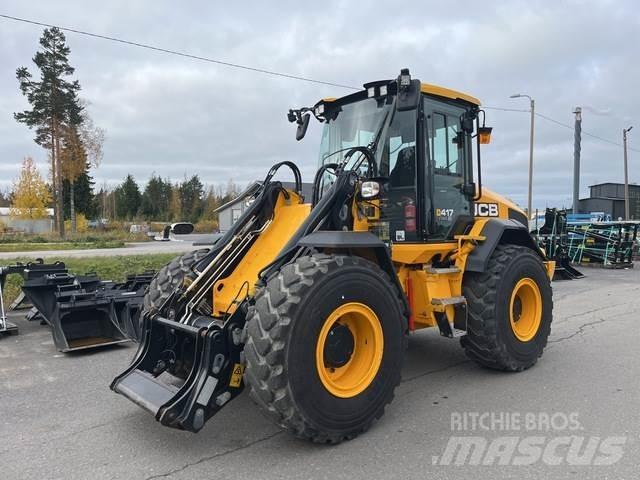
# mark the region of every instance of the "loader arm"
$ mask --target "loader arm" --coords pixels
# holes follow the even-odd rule
[[[111,383],[112,390],[125,396],[155,416],[158,421],[167,426],[197,432],[211,416],[242,391],[243,366],[240,357],[243,346],[241,338],[246,316],[256,289],[262,285],[261,281],[307,246],[299,244],[302,238],[319,229],[334,229],[339,219],[334,213],[344,205],[350,206],[358,183],[356,174],[348,170],[340,172],[333,186],[326,191],[315,207],[304,202],[298,191],[286,190],[279,183],[267,178],[255,200],[234,226],[194,268],[195,279],[170,294],[162,304],[144,313],[141,343],[132,364]]]

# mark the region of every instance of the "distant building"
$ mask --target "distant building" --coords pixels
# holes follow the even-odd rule
[[[2,228],[5,228],[20,232],[32,234],[39,234],[48,233],[53,231],[53,222],[54,208],[46,208],[48,217],[40,219],[21,219],[15,218],[10,215],[10,207],[0,207],[0,223]]]
[[[624,219],[625,213],[624,188],[624,184],[618,183],[603,183],[590,186],[590,194],[589,198],[579,199],[579,209],[581,213],[602,212],[611,216],[613,220]],[[632,220],[640,220],[640,185],[629,184],[629,213]]]
[[[260,186],[260,182],[255,181],[244,191],[235,198],[228,202],[217,208],[219,228],[220,232],[224,233],[230,229],[233,224],[237,221],[248,206],[247,199],[255,193]],[[311,202],[312,188],[312,183],[302,183],[302,192],[307,202]],[[288,189],[294,189],[296,185],[292,182],[282,182],[283,186]]]

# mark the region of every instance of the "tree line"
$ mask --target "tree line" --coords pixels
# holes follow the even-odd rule
[[[127,221],[186,221],[196,223],[206,221],[217,222],[216,208],[239,195],[241,188],[231,180],[225,185],[205,186],[197,174],[176,183],[153,173],[142,189],[129,173],[122,183],[113,188],[103,186],[98,192],[94,190],[95,183],[88,169],[77,179],[72,194],[69,182],[66,183],[63,210],[65,219],[71,219],[71,209],[89,219],[101,219]],[[0,191],[0,206],[10,206],[12,215],[20,218],[31,219],[45,218],[47,214],[46,209],[54,206],[52,194],[53,187],[42,178],[31,158],[27,157],[23,162],[19,177],[14,181],[12,190],[6,193]]]
[[[216,209],[220,206],[237,196],[240,191],[240,187],[231,180],[225,185],[205,186],[197,174],[177,182],[173,182],[153,173],[142,190],[138,185],[133,176],[129,174],[122,183],[113,189],[101,188],[96,195],[94,204],[104,218],[113,218],[118,220],[137,221],[186,221],[194,223],[206,221],[217,221]]]

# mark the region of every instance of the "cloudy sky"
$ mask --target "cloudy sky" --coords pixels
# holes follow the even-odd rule
[[[409,1],[399,3],[358,1],[280,2],[150,1],[112,0],[108,2],[11,0],[1,2],[0,13],[235,63],[349,85],[395,76],[403,66],[423,81],[447,86],[478,96],[485,106],[528,109],[527,99],[509,99],[510,94],[521,92],[535,97],[537,112],[572,126],[574,106],[584,106],[583,130],[620,144],[622,128],[638,122],[631,134],[630,181],[640,181],[640,57],[640,12],[632,0],[576,2],[548,1],[471,2]],[[345,95],[348,90],[245,71],[74,34],[66,33],[73,65],[94,122],[106,130],[104,161],[94,175],[99,184],[115,185],[129,172],[143,185],[152,173],[177,180],[197,172],[205,183],[246,182],[263,176],[270,165],[285,158],[301,165],[306,180],[312,180],[321,126],[313,124],[303,142],[295,142],[294,127],[285,120],[288,107],[314,104],[321,97]],[[8,188],[26,154],[34,157],[46,175],[46,152],[34,144],[32,132],[13,120],[13,113],[28,107],[15,78],[16,66],[29,66],[43,28],[0,18],[0,188]],[[487,123],[494,127],[493,143],[483,150],[483,184],[526,205],[529,113],[487,110]],[[536,117],[534,207],[570,205],[573,155],[573,131],[541,117]],[[622,148],[585,135],[582,146],[583,170],[581,194],[586,197],[588,184],[623,180]]]

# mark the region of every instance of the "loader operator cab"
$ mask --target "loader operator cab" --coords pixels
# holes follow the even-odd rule
[[[472,97],[450,90],[409,80],[409,88],[415,88],[413,105],[399,105],[395,81],[373,82],[364,86],[366,90],[338,99],[326,99],[316,104],[312,112],[324,125],[319,155],[319,164],[342,163],[352,147],[366,147],[374,154],[377,168],[376,179],[380,184],[379,217],[376,221],[369,221],[370,229],[384,241],[405,242],[440,241],[459,233],[472,221],[473,200],[476,190],[473,180],[472,138],[474,134],[473,121],[478,119],[479,101]],[[325,172],[321,188],[326,189],[331,183],[331,175]],[[351,155],[349,161],[358,162],[358,155]],[[364,162],[360,169],[367,168]]]

